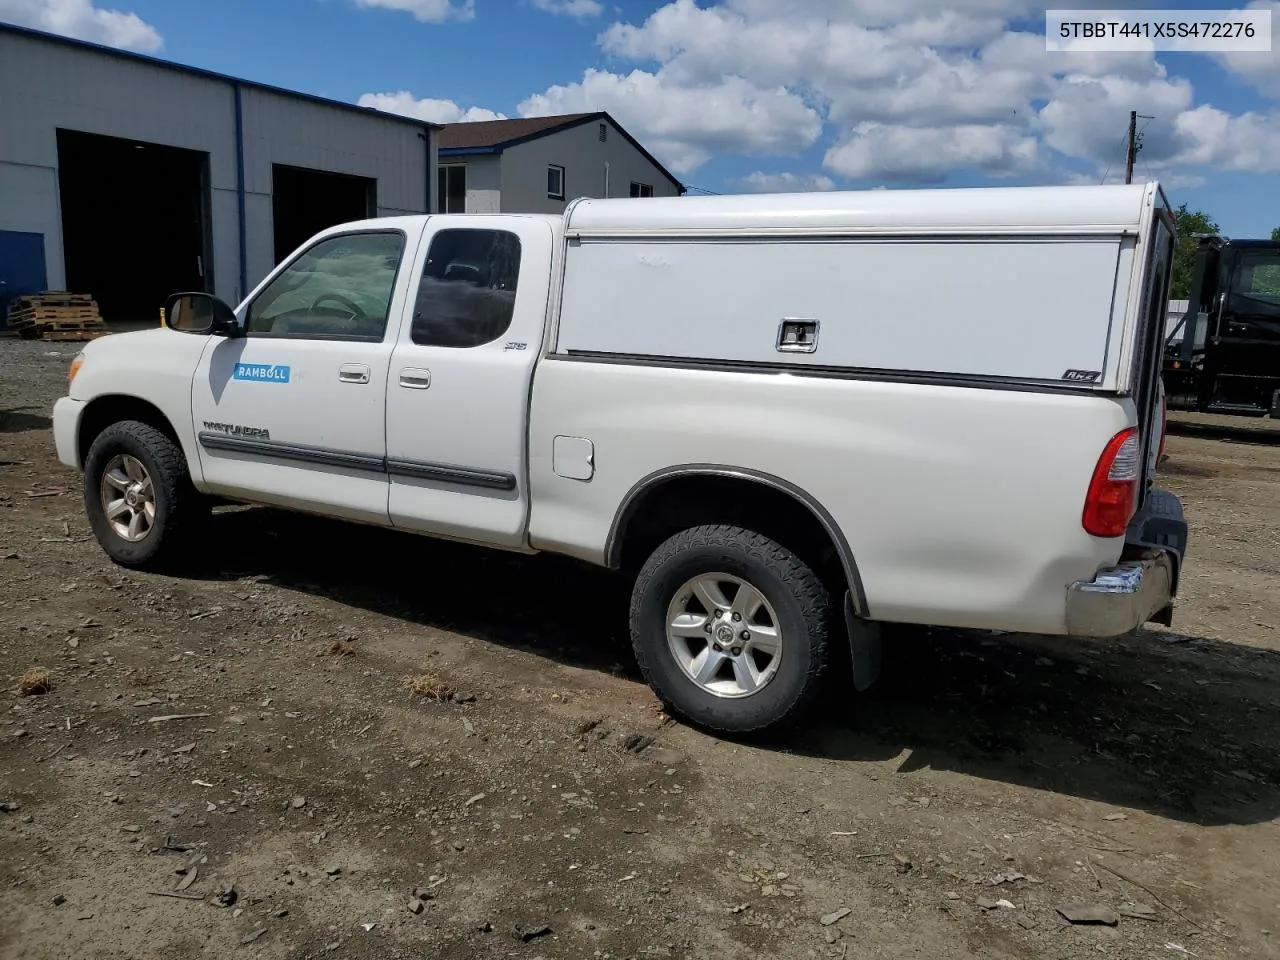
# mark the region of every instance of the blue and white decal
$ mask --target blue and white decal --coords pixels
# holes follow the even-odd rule
[[[239,380],[269,383],[288,383],[290,379],[290,369],[289,365],[269,364],[236,363],[232,379]]]

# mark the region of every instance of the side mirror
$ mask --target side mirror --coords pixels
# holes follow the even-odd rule
[[[241,331],[234,312],[230,306],[213,295],[201,292],[174,294],[167,301],[165,311],[165,324],[172,329],[192,334],[231,337],[241,336]]]

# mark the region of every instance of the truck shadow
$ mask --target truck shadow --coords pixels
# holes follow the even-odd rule
[[[790,748],[796,752],[833,759],[904,758],[898,772],[926,769],[945,770],[1151,812],[1172,819],[1207,825],[1262,823],[1280,814],[1280,653],[1219,641],[1151,631],[1108,642],[901,627],[887,635],[881,681],[858,699],[852,718],[836,704]]]
[[[1280,428],[1274,427],[1274,420],[1250,421],[1250,426],[1207,422],[1179,421],[1170,418],[1167,425],[1167,430],[1170,435],[1193,437],[1221,441],[1268,446],[1280,446]]]
[[[767,745],[786,752],[843,761],[889,760],[906,755],[901,772],[931,768],[1149,811],[1174,819],[1208,825],[1263,822],[1280,816],[1280,653],[1225,642],[1148,632],[1109,643],[903,628],[886,637],[883,674],[877,686],[851,701],[844,686],[805,730]],[[630,648],[627,620],[629,585],[616,575],[560,557],[523,557],[267,509],[247,509],[217,516],[206,564],[191,576],[218,579],[255,574],[280,587],[321,596],[345,605],[527,651],[573,666],[617,673],[641,681]]]
[[[20,407],[11,409],[0,410],[0,433],[13,433],[26,432],[50,429],[52,422],[51,418],[43,414],[28,413],[23,411],[37,409],[33,407]]]

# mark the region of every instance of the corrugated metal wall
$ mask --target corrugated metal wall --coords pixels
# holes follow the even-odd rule
[[[420,127],[375,116],[363,116],[261,90],[243,89],[247,232],[250,265],[272,261],[272,164],[281,164],[369,178],[377,180],[377,213],[381,216],[425,212],[424,198],[427,182],[427,146]],[[264,274],[250,270],[251,285]]]
[[[218,294],[233,303],[241,298],[235,95],[233,83],[90,48],[75,46],[0,27],[0,229],[44,234],[49,286],[57,289],[65,285],[56,132],[61,128],[199,150],[208,154],[213,268]],[[429,157],[424,127],[411,121],[350,110],[255,87],[242,87],[247,260],[245,269],[250,287],[272,267],[271,169],[277,163],[377,179],[378,214],[414,213],[427,211],[435,178],[433,148]]]

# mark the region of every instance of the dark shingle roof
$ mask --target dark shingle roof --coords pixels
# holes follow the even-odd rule
[[[555,116],[446,124],[437,136],[440,149],[494,147],[577,123],[595,115],[586,113]]]

